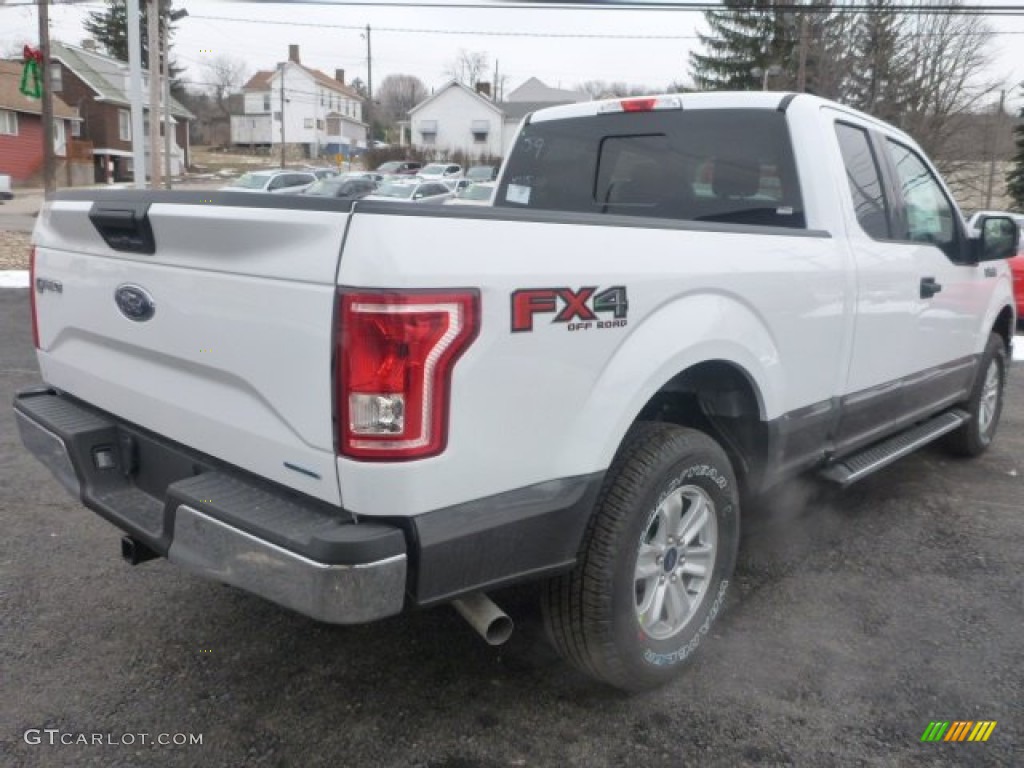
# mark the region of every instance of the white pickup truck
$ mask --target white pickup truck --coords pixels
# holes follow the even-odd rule
[[[616,686],[636,690],[669,680],[702,641],[725,599],[737,550],[740,502],[803,471],[846,484],[939,437],[967,457],[983,453],[997,429],[1015,319],[1007,264],[1019,234],[1010,218],[992,217],[970,234],[945,185],[910,137],[863,114],[805,94],[676,94],[541,109],[525,120],[503,169],[491,208],[444,208],[221,192],[67,191],[47,201],[33,236],[32,329],[45,388],[19,393],[14,404],[24,442],[84,504],[124,531],[123,554],[132,563],[158,556],[329,623],[365,622],[424,606],[452,603],[492,641],[503,640],[512,626],[485,593],[512,583],[544,579],[543,612],[553,644],[577,667]]]

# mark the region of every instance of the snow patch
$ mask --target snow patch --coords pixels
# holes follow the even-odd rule
[[[29,287],[29,272],[26,270],[0,270],[0,288],[25,288]]]

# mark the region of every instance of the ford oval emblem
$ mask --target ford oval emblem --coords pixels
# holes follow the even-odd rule
[[[155,313],[156,305],[149,293],[143,287],[133,284],[124,284],[117,288],[114,295],[115,301],[121,313],[129,319],[138,322],[148,321]]]

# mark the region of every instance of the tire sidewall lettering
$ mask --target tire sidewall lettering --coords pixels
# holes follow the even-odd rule
[[[711,583],[700,607],[687,625],[676,636],[662,640],[651,638],[640,628],[636,619],[634,606],[630,598],[629,609],[638,644],[637,661],[646,668],[665,669],[683,663],[698,649],[724,604],[730,583],[728,579],[734,565],[735,553],[721,546],[730,539],[729,533],[738,523],[730,471],[700,460],[677,465],[651,504],[645,505],[644,521],[650,520],[655,510],[673,493],[685,485],[696,485],[709,494],[714,504],[715,513],[720,530],[720,547],[714,563]],[[642,536],[642,530],[636,533],[635,542]]]

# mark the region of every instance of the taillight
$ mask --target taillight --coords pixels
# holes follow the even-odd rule
[[[29,290],[32,330],[33,342],[36,349],[40,349],[36,300],[35,272],[36,260],[36,249],[33,245],[30,252],[30,270]]]
[[[341,292],[336,332],[336,360],[335,379],[339,450],[343,455],[364,460],[397,460],[429,457],[441,453],[446,446],[451,374],[456,361],[475,338],[479,329],[479,293],[475,289],[442,291]]]
[[[603,114],[610,113],[659,111],[673,109],[682,109],[682,99],[677,96],[662,96],[658,97],[638,97],[604,102],[598,109],[599,113]]]

